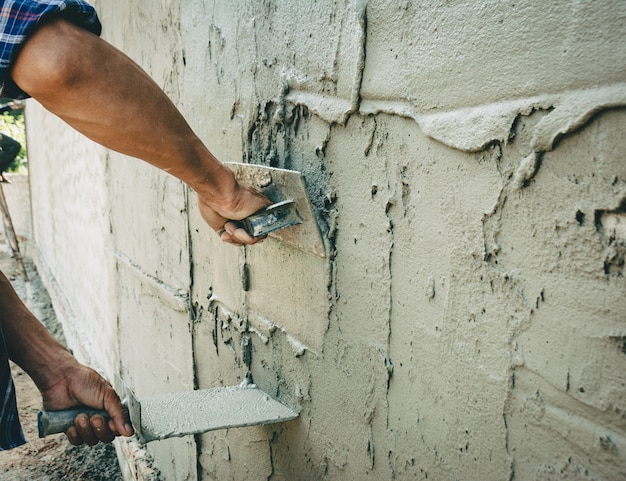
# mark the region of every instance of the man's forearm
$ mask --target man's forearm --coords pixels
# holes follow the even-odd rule
[[[228,221],[242,219],[268,205],[269,200],[253,188],[239,185],[232,172],[215,158],[192,130],[178,110],[153,80],[135,63],[121,52],[100,38],[60,18],[44,24],[29,37],[13,65],[11,75],[15,83],[49,110],[88,137],[106,147],[143,160],[179,178],[197,192],[200,212],[205,221],[219,234],[222,241],[238,245],[255,243],[261,240],[250,236],[238,224]]]
[[[56,380],[62,378],[64,369],[76,362],[71,355],[47,330],[34,316],[22,302],[6,277],[0,272],[0,320],[10,358],[17,364],[24,369],[42,391],[49,388]]]
[[[146,161],[182,180],[198,192],[218,197],[235,186],[231,173],[221,165],[196,136],[178,110],[152,79],[124,54],[96,36],[59,18],[46,24],[31,36],[24,46],[13,67],[11,75],[16,83],[45,107],[91,139],[109,148]]]

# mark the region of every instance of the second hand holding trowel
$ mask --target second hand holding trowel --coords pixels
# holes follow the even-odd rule
[[[202,433],[214,430],[257,425],[270,424],[289,421],[299,417],[297,412],[269,396],[252,383],[245,382],[240,385],[182,392],[144,398],[141,403],[130,388],[123,381],[123,404],[127,407],[132,425],[139,440],[145,442]],[[74,422],[75,417],[82,412],[90,416],[98,414],[110,419],[106,411],[83,407],[57,411],[39,411],[38,416],[39,438],[52,434],[65,432]]]

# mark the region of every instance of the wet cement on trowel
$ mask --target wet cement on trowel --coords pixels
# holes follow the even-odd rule
[[[141,418],[142,436],[145,441],[149,441],[200,433],[220,429],[285,422],[296,418],[298,414],[293,410],[277,401],[253,385],[216,388],[161,395],[141,400]]]

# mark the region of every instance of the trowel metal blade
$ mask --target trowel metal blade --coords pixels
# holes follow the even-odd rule
[[[299,417],[297,412],[269,396],[254,385],[242,385],[238,386],[223,387],[161,395],[143,399],[141,403],[141,425],[142,439],[146,442],[163,439],[203,433],[214,430],[248,426],[270,424],[289,421]]]
[[[128,410],[131,423],[135,431],[135,433],[140,440],[143,440],[142,426],[141,421],[141,404],[130,387],[118,377],[116,380],[118,385],[123,385],[123,402],[126,406]]]
[[[140,402],[130,387],[118,377],[117,382],[123,387],[124,399],[129,411],[131,422],[140,441],[145,442],[202,433],[214,430],[256,425],[261,425],[289,421],[298,417],[298,413],[269,396],[253,384],[242,384],[237,386],[221,387],[159,395],[145,398]]]
[[[313,208],[310,202],[302,176],[298,171],[268,167],[259,165],[239,163],[225,163],[233,171],[238,181],[257,188],[274,203],[290,200],[295,204],[295,210],[302,220],[301,224],[292,226],[287,229],[282,229],[271,232],[268,236],[286,243],[294,247],[321,257],[327,257],[323,239],[320,232]]]

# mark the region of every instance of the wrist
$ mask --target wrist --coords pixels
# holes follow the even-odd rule
[[[198,195],[200,199],[219,211],[227,211],[231,210],[236,202],[239,185],[231,169],[218,162],[211,171],[200,177],[190,186]]]
[[[39,390],[42,392],[49,390],[71,376],[71,372],[76,369],[79,364],[69,351],[60,344],[57,344],[38,351],[36,356],[32,355],[25,359],[16,362],[31,378]]]

